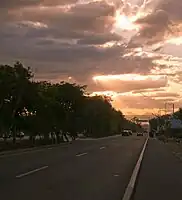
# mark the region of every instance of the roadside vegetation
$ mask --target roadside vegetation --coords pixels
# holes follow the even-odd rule
[[[181,108],[172,115],[169,115],[157,116],[154,118],[150,120],[151,131],[152,129],[154,133],[155,132],[158,139],[159,140],[167,146],[174,156],[181,160],[182,160],[182,128],[171,128],[170,119],[171,116],[176,119],[181,121],[182,123],[182,108]]]
[[[33,81],[33,74],[30,68],[25,68],[19,61],[13,65],[15,66],[3,65],[0,66],[0,135],[1,139],[0,146],[0,150],[28,147],[37,145],[54,144],[60,143],[64,141],[69,141],[68,137],[71,137],[73,141],[80,133],[85,137],[104,137],[117,134],[121,134],[122,129],[127,128],[134,130],[138,129],[138,125],[126,119],[120,110],[118,111],[112,107],[110,99],[105,96],[90,96],[86,90],[87,86],[82,86],[75,83],[62,82],[56,83]],[[28,139],[24,139],[25,135]]]
[[[171,118],[174,119],[178,120],[180,123],[180,120],[182,125],[182,108],[181,108],[173,114],[169,115],[170,114],[166,115],[156,116],[149,121],[150,125],[151,132],[156,134],[155,135],[159,138],[158,139],[166,142],[166,141],[170,140],[174,140],[179,143],[182,138],[182,128],[180,127],[172,128],[171,125]]]

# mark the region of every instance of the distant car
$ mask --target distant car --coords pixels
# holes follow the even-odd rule
[[[138,132],[137,135],[138,136],[143,136],[143,133],[142,132]]]
[[[20,138],[22,138],[26,135],[22,132],[21,132],[16,135],[16,136]]]
[[[127,130],[123,130],[122,135],[123,136],[130,136],[132,134],[131,131]]]

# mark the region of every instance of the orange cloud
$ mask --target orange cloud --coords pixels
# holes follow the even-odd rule
[[[167,79],[165,76],[157,75],[148,75],[130,74],[122,74],[118,75],[105,75],[92,77],[95,82],[97,88],[101,88],[102,91],[104,87],[105,90],[120,92],[124,92],[141,89],[157,88],[164,87],[167,85]]]

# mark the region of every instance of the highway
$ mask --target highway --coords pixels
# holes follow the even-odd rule
[[[72,144],[50,148],[36,150],[4,156],[0,156],[0,195],[2,200],[8,200],[12,199],[23,200],[61,200],[121,200],[132,173],[134,167],[136,163],[146,138],[144,137],[131,136],[127,137],[118,136],[104,139],[92,140],[80,140],[76,141]]]

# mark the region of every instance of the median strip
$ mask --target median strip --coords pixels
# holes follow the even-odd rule
[[[21,178],[28,175],[32,174],[45,169],[49,167],[47,166],[43,166],[45,167],[38,168],[34,170],[21,174],[16,176],[16,178]]]
[[[83,156],[89,154],[87,153],[83,153],[75,155],[78,157]]]

